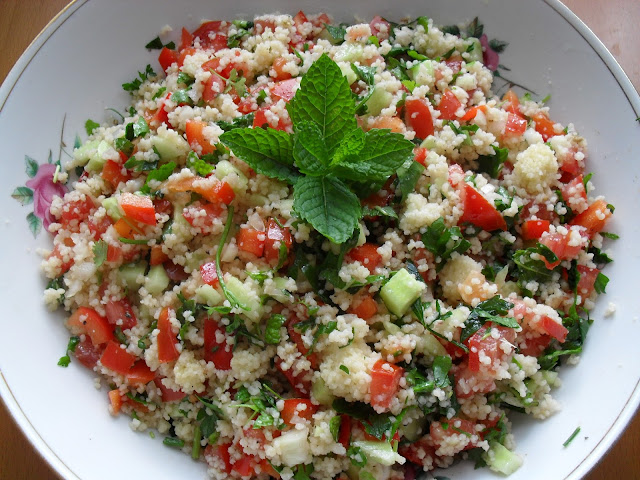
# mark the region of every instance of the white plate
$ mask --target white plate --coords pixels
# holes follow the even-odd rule
[[[82,136],[85,119],[106,120],[105,107],[122,108],[129,100],[120,87],[148,63],[155,64],[157,52],[149,52],[142,47],[166,25],[195,28],[202,18],[227,19],[278,10],[292,14],[300,8],[309,12],[326,11],[343,21],[353,20],[354,13],[366,19],[377,13],[396,20],[404,16],[428,15],[441,24],[457,23],[479,16],[490,36],[510,42],[500,61],[511,69],[510,78],[543,95],[550,93],[553,118],[563,123],[573,122],[590,143],[588,170],[595,172],[595,185],[617,208],[609,228],[623,237],[611,247],[617,261],[605,270],[611,281],[607,295],[591,315],[595,319],[580,365],[562,369],[563,387],[555,393],[566,408],[545,422],[517,420],[514,431],[525,464],[511,479],[578,479],[587,472],[621,433],[640,401],[640,353],[635,344],[640,335],[636,273],[640,270],[640,254],[635,242],[640,232],[637,209],[640,204],[639,174],[640,138],[636,117],[640,116],[640,99],[627,78],[602,44],[566,7],[554,0],[532,2],[508,0],[463,1],[441,0],[428,2],[372,0],[348,3],[343,0],[301,1],[273,0],[257,4],[251,0],[156,2],[152,0],[93,0],[75,2],[44,31],[16,64],[0,90],[0,142],[2,146],[0,240],[3,273],[0,277],[2,332],[0,339],[0,393],[28,438],[65,479],[112,480],[114,472],[125,472],[125,478],[206,478],[204,465],[127,428],[127,418],[112,419],[107,410],[107,394],[93,388],[92,374],[75,362],[66,370],[55,365],[69,339],[60,314],[48,314],[41,300],[45,281],[38,273],[39,259],[35,249],[50,245],[46,231],[34,238],[25,219],[34,206],[24,207],[10,197],[15,187],[26,183],[24,155],[45,163],[51,149],[55,161],[60,153],[61,128],[66,115],[63,139],[69,151],[77,132]],[[457,480],[497,478],[491,473],[462,465],[445,474]],[[608,302],[615,302],[618,312],[611,318],[602,318]],[[561,444],[580,425],[581,433],[567,449]]]

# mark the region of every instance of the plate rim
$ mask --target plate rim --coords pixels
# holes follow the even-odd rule
[[[571,10],[559,0],[543,0],[551,8],[561,17],[582,37],[598,56],[613,76],[621,89],[635,114],[640,117],[640,95],[623,69],[608,49],[591,29]],[[47,462],[49,466],[57,475],[66,480],[82,480],[64,462],[41,436],[20,406],[0,368],[0,396],[13,420],[39,456]],[[46,42],[76,11],[88,2],[88,0],[72,0],[46,24],[21,55],[8,74],[0,87],[0,114],[23,73]],[[623,408],[600,440],[573,470],[563,480],[577,480],[583,477],[604,458],[605,454],[617,441],[640,407],[640,379],[638,379]]]

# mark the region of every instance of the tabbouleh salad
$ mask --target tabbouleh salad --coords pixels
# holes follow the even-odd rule
[[[159,67],[148,66],[123,88],[131,94],[132,105],[119,122],[87,122],[88,138],[56,178],[65,183],[74,167],[80,176],[69,193],[52,201],[54,247],[42,264],[49,282],[44,298],[51,308],[63,307],[70,314],[65,323],[72,334],[62,366],[76,361],[100,375],[99,384],[108,386],[109,412],[131,416],[131,428],[165,436],[164,443],[206,463],[210,478],[403,479],[464,459],[508,475],[521,465],[510,430],[510,409],[544,420],[560,409],[550,391],[560,385],[557,370],[562,363],[577,361],[590,324],[588,313],[609,280],[599,270],[611,260],[602,249],[605,223],[615,209],[595,194],[589,175],[585,175],[586,143],[573,126],[555,123],[543,103],[509,90],[500,97],[491,91],[495,67],[487,55],[505,47],[504,41],[489,45],[477,19],[467,26],[438,27],[425,16],[401,25],[376,17],[368,24],[333,24],[327,15],[306,16],[268,15],[249,21],[208,21],[192,32],[184,28],[178,46],[155,39],[146,47],[159,49]]]

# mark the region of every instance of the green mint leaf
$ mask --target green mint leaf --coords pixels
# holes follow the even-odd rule
[[[470,242],[463,237],[459,227],[455,227],[447,228],[443,218],[439,218],[428,227],[422,238],[425,248],[435,255],[439,260],[437,264],[437,272],[441,269],[454,252],[462,254],[466,252],[471,246]]]
[[[407,371],[405,377],[409,386],[411,386],[415,393],[431,393],[435,387],[435,383],[430,380],[416,368]]]
[[[322,133],[316,123],[305,121],[296,126],[296,133],[294,141],[293,154],[295,162],[301,173],[312,176],[325,175],[328,171],[329,158],[326,146],[322,137]]]
[[[130,156],[134,150],[134,146],[130,140],[123,136],[115,140],[115,146],[116,150],[123,152],[125,155]]]
[[[360,202],[357,196],[351,192],[347,186],[337,178],[329,176],[325,177],[304,177],[299,179],[294,187],[294,209],[302,219],[308,222],[320,233],[335,243],[340,244],[350,238],[358,224],[361,212]]]
[[[504,163],[507,160],[509,152],[507,148],[499,148],[492,144],[495,154],[493,155],[483,155],[478,158],[478,171],[480,172],[489,174],[493,178],[498,178]]]
[[[156,169],[158,165],[158,160],[150,161],[140,160],[133,156],[127,160],[124,165],[126,169],[131,169],[137,172],[150,171]]]
[[[188,89],[175,90],[171,95],[171,100],[179,105],[193,105],[193,99],[189,96]]]
[[[336,172],[340,177],[356,181],[383,181],[392,175],[408,160],[413,158],[413,149],[414,145],[400,134],[395,133],[385,130],[374,129],[365,133],[363,148],[356,154],[350,155],[336,167]]]
[[[334,25],[329,25],[325,23],[324,25],[328,34],[330,36],[329,40],[332,44],[337,45],[343,43],[345,39],[346,31],[345,27],[342,25],[332,26]]]
[[[144,118],[145,117],[140,117],[137,121],[133,123],[133,133],[135,138],[143,137],[150,132],[149,126]]]
[[[353,102],[349,85],[340,68],[324,53],[318,60],[313,63],[306,74],[302,77],[300,88],[287,106],[294,127],[305,121],[315,122],[319,127],[328,149],[328,156],[331,157],[345,134],[356,128]]]
[[[33,190],[27,187],[22,186],[16,188],[10,196],[15,199],[19,202],[24,206],[33,202]]]
[[[178,84],[183,84],[187,86],[191,85],[195,82],[195,78],[187,73],[185,72],[180,72],[178,75],[177,80],[176,80]]]
[[[256,171],[264,175],[294,184],[301,177],[293,165],[293,139],[291,135],[274,129],[258,129],[236,129],[226,132],[220,136],[221,142],[233,151],[234,155],[243,160]]]
[[[404,202],[409,194],[415,192],[416,185],[425,168],[423,165],[414,160],[410,160],[397,170],[398,181],[396,190],[400,192],[401,196],[401,201]]]
[[[145,45],[145,48],[150,49],[162,49],[164,45],[163,44],[159,37],[157,36],[152,40]]]
[[[349,157],[357,156],[364,146],[365,142],[365,133],[361,128],[357,128],[345,135],[345,136],[337,148],[331,161],[332,165],[337,165],[344,161]]]
[[[92,249],[94,256],[94,264],[99,267],[106,261],[107,255],[108,247],[107,243],[103,240],[98,240],[94,245]]]
[[[39,166],[36,160],[35,160],[27,155],[25,155],[25,171],[28,177],[33,178],[37,173]]]
[[[187,156],[186,164],[188,168],[192,169],[200,176],[205,177],[210,173],[216,168],[214,166],[199,158],[197,154],[193,151],[190,151]]]
[[[440,388],[443,388],[451,384],[450,383],[448,373],[452,365],[452,361],[451,357],[447,356],[437,356],[434,360],[433,366],[434,376],[435,385]]]
[[[535,281],[539,283],[547,282],[551,279],[553,271],[547,268],[545,264],[542,260],[532,258],[532,254],[538,254],[544,257],[551,264],[555,263],[558,259],[556,255],[546,246],[539,243],[536,247],[532,247],[524,250],[518,250],[514,253],[512,258],[517,268],[518,284],[520,288],[527,292],[526,285],[529,281]]]
[[[152,100],[155,100],[163,95],[166,91],[166,87],[160,87],[157,92],[153,95]]]
[[[220,121],[215,123],[225,132],[235,129],[242,128],[247,128],[252,126],[254,118],[254,113],[250,113],[243,116],[238,117],[234,118],[232,122]],[[261,91],[266,97],[266,90]]]
[[[359,79],[363,81],[369,85],[374,85],[374,76],[377,71],[377,67],[362,66],[354,64],[350,64],[352,69],[357,75]]]
[[[141,190],[142,193],[146,194],[150,193],[151,189],[148,183],[153,180],[161,182],[167,180],[172,173],[176,166],[176,162],[170,162],[164,165],[163,165],[156,169],[149,172],[145,181],[145,183]]]
[[[100,124],[90,119],[88,119],[85,123],[85,129],[86,133],[88,136],[92,135],[95,129],[101,126],[100,125]]]
[[[398,216],[392,206],[376,206],[372,208],[367,206],[362,207],[362,217],[373,217],[380,216],[387,217],[395,219],[398,219]]]
[[[283,315],[278,314],[274,314],[267,320],[265,334],[265,342],[268,344],[272,344],[276,345],[280,342],[281,338],[281,334],[280,330],[286,319]]]

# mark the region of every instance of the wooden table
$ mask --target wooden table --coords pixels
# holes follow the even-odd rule
[[[640,91],[640,64],[637,60],[640,42],[640,2],[636,0],[565,0],[566,4],[596,33],[613,54],[631,79],[636,89]],[[0,82],[2,82],[17,59],[43,27],[66,5],[67,0],[0,0],[0,44],[3,48],[3,53],[0,57]],[[0,478],[10,480],[54,479],[58,478],[36,452],[17,427],[0,401]],[[640,476],[640,412],[610,452],[584,480],[632,479]]]

